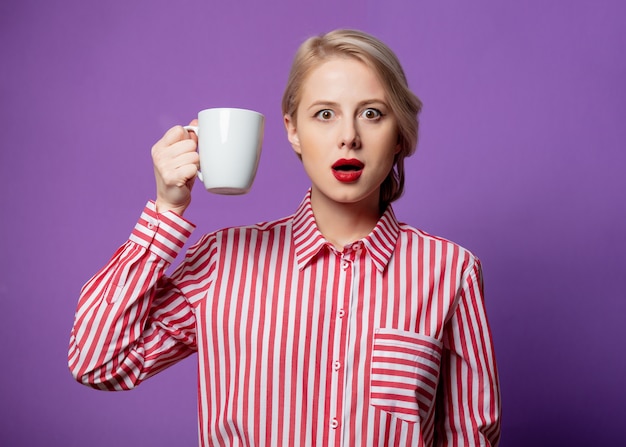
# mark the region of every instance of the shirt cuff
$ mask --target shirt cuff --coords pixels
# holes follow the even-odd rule
[[[191,223],[176,213],[169,211],[162,213],[157,213],[155,202],[151,201],[146,204],[140,218],[130,236],[129,240],[147,249],[167,262],[171,264],[186,242],[195,228],[195,225]]]

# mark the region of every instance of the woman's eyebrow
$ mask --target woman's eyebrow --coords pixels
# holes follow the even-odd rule
[[[308,109],[316,108],[321,107],[329,107],[334,108],[338,107],[338,103],[334,102],[335,101],[322,100],[318,100],[311,103],[308,107]]]
[[[387,103],[384,99],[380,99],[376,98],[377,99],[371,99],[365,100],[359,103],[360,108],[361,107],[369,105],[381,105],[387,107],[389,107]]]

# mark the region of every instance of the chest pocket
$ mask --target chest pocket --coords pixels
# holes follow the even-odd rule
[[[371,369],[371,380],[370,397],[372,405],[405,421],[414,422],[425,420],[432,409],[435,398],[441,362],[442,343],[436,339],[415,333],[392,329],[381,328],[375,330]]]

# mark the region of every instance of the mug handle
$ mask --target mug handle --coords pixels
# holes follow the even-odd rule
[[[198,137],[199,135],[199,133],[198,126],[194,126],[188,125],[187,126],[183,126],[184,129],[188,131],[193,131]],[[199,178],[201,182],[204,182],[202,175],[200,170],[198,169],[197,173],[197,177]]]

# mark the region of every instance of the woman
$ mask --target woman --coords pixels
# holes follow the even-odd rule
[[[191,189],[198,167],[195,138],[176,125],[152,149],[158,195],[155,202],[149,202],[131,236],[111,260],[82,290],[71,339],[69,361],[71,371],[81,383],[103,389],[126,390],[196,351],[199,359],[199,422],[201,445],[349,445],[497,445],[499,438],[499,387],[490,333],[483,303],[480,261],[464,248],[398,222],[389,204],[403,194],[403,159],[415,151],[420,102],[409,90],[402,68],[391,50],[374,37],[358,31],[340,30],[307,40],[297,52],[282,103],[287,136],[311,180],[311,188],[293,216],[255,226],[231,228],[208,234],[192,247],[171,278],[164,273],[194,229],[182,216],[191,201]]]

